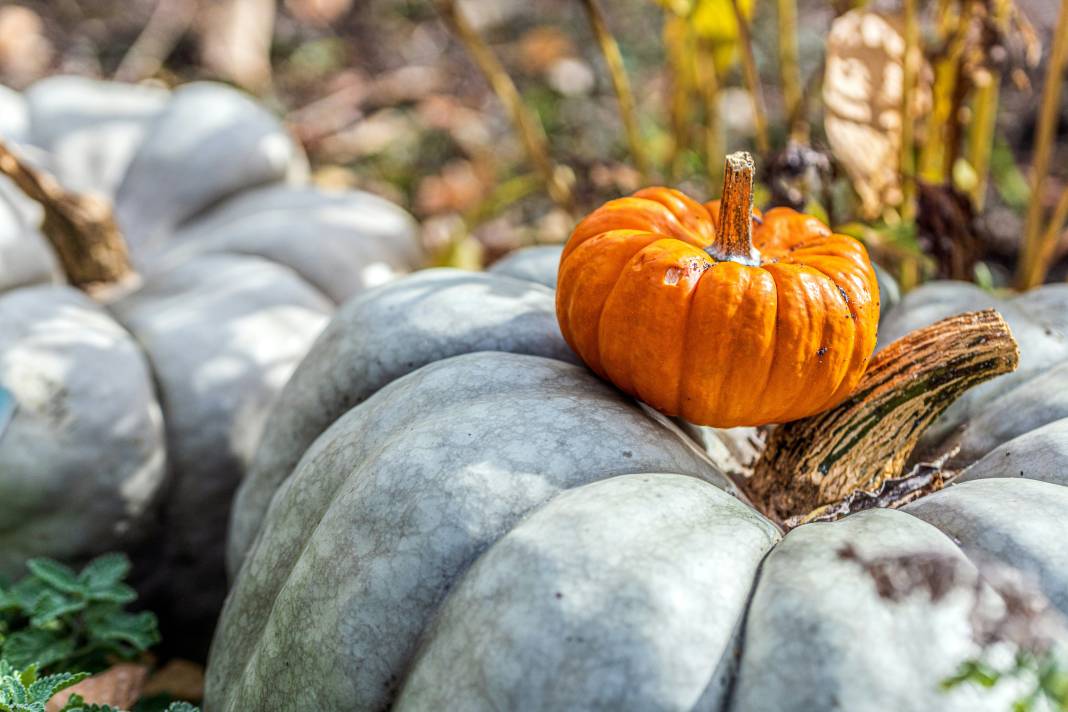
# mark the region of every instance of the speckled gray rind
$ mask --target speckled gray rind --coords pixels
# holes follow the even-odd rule
[[[1036,375],[1003,395],[989,401],[957,432],[939,446],[943,452],[955,447],[961,448],[953,460],[955,466],[974,463],[998,447],[1048,424],[1068,417],[1068,359]]]
[[[421,634],[448,591],[480,553],[511,529],[523,516],[563,490],[615,475],[637,472],[671,472],[699,476],[727,488],[724,478],[693,450],[583,368],[550,358],[484,351],[438,361],[389,384],[340,419],[316,441],[276,495],[258,537],[230,593],[213,643],[206,684],[207,708],[218,712],[292,710],[313,693],[317,710],[373,710],[385,708],[401,681]]]
[[[148,128],[148,133],[129,166],[116,194],[116,216],[135,257],[146,259],[164,243],[176,226],[213,204],[239,191],[283,180],[298,166],[303,166],[302,154],[275,117],[244,94],[223,85],[203,82],[184,85],[174,91],[164,111]]]
[[[404,210],[381,198],[361,191],[327,191],[311,187],[297,187],[281,184],[243,192],[177,230],[171,245],[159,260],[165,262],[181,261],[199,253],[222,252],[258,255],[292,268],[337,303],[341,303],[367,288],[386,282],[423,265],[416,223]]]
[[[999,687],[988,690],[966,685],[944,694],[939,683],[954,673],[961,662],[977,655],[968,620],[974,594],[965,587],[934,603],[921,591],[898,603],[880,598],[871,577],[856,563],[839,559],[838,550],[850,543],[865,557],[934,552],[967,561],[957,547],[936,528],[901,511],[880,509],[864,511],[832,524],[810,524],[792,530],[765,559],[747,617],[741,663],[729,709],[735,712],[808,712],[830,710],[857,712],[983,712],[1009,709],[1017,691]]]
[[[552,289],[556,289],[560,258],[563,250],[563,245],[546,245],[540,246],[528,247],[513,251],[490,266],[488,271],[494,273],[534,282],[541,284]]]
[[[29,131],[29,113],[25,99],[20,93],[0,84],[0,137],[11,142],[23,142],[28,139]]]
[[[53,155],[51,170],[65,188],[80,192],[92,192],[112,198],[149,126],[163,111],[170,95],[166,90],[148,86],[105,81],[75,76],[53,76],[35,83],[25,92],[30,118],[29,141]]]
[[[268,409],[297,364],[324,326],[333,307],[327,300],[287,268],[253,257],[209,254],[187,262],[167,273],[155,276],[143,289],[115,303],[112,308],[121,323],[140,341],[156,375],[166,425],[171,482],[162,513],[168,563],[159,565],[170,608],[159,613],[175,626],[194,622],[204,627],[204,646],[225,592],[224,552],[231,498],[255,449]]]
[[[992,478],[1009,478],[1018,477],[1068,486],[1068,416],[1025,433],[992,450],[965,470],[958,481]]]
[[[482,555],[453,590],[427,634],[393,710],[719,710],[734,663],[733,639],[740,625],[761,558],[781,538],[776,527],[732,496],[695,478],[668,474],[635,474],[611,478],[565,492],[529,516]]]
[[[0,293],[0,385],[13,395],[18,406],[13,419],[0,438],[0,576],[22,576],[25,558],[42,555],[78,562],[107,551],[119,549],[142,537],[144,521],[164,482],[165,455],[163,425],[148,366],[138,344],[101,309],[80,291],[61,286],[42,285]]]
[[[1052,294],[1046,294],[1046,286],[1028,293],[1025,302],[1000,299],[970,283],[941,281],[928,283],[906,295],[900,304],[880,323],[878,350],[909,332],[951,315],[994,307],[1004,316],[1020,346],[1020,362],[1016,372],[1003,375],[969,390],[948,409],[924,435],[920,447],[928,447],[943,440],[961,425],[985,410],[990,400],[1006,393],[1068,359],[1068,331],[1062,333],[1048,324],[1048,314],[1055,310],[1051,307],[1064,296],[1063,309],[1068,311],[1068,293],[1058,289],[1050,290]],[[1032,309],[1028,304],[1040,302],[1046,305],[1043,310]],[[1046,315],[1040,321],[1031,317],[1032,313]]]
[[[876,274],[880,305],[880,321],[900,303],[901,299],[901,293],[899,285],[893,275],[878,264],[873,262],[872,264]]]
[[[990,557],[1036,577],[1044,593],[1063,613],[1068,614],[1068,522],[1068,488],[1050,483],[1018,478],[1008,479],[979,479],[955,485],[906,505],[906,511],[936,526],[960,544],[965,551]]]
[[[10,201],[4,186],[0,185],[0,293],[14,288],[56,281],[58,268],[54,254],[37,228],[27,222],[23,209]]]
[[[1068,284],[1060,283],[1051,283],[1028,291],[1015,297],[1013,301],[1018,307],[1026,311],[1030,318],[1041,325],[1058,332],[1063,336],[1068,337]]]
[[[234,575],[258,528],[272,496],[313,441],[336,419],[392,380],[432,362],[458,354],[489,350],[532,354],[569,361],[577,361],[559,333],[552,291],[539,285],[503,276],[446,269],[424,271],[364,293],[343,306],[291,378],[270,416],[260,448],[235,501],[228,551],[229,572]]]

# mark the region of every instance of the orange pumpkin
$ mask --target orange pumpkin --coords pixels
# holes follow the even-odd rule
[[[774,208],[761,217],[752,211],[753,161],[747,153],[728,156],[723,200],[703,205],[670,188],[649,188],[603,205],[577,225],[561,256],[556,307],[561,330],[568,343],[595,372],[659,410],[699,424],[723,427],[784,422],[815,414],[839,403],[850,394],[864,371],[875,346],[879,306],[875,274],[864,247],[852,237],[836,234],[815,218],[787,208]]]

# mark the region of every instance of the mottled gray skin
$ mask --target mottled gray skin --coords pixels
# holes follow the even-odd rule
[[[542,286],[502,276],[447,269],[428,270],[364,293],[343,306],[287,384],[265,428],[263,441],[236,498],[228,548],[228,564],[231,575],[235,574],[256,533],[275,490],[291,472],[307,448],[336,419],[389,382],[427,364],[457,354],[490,350],[539,355],[573,362],[578,361],[562,339],[556,319],[553,292]]]
[[[989,401],[956,433],[939,446],[939,450],[945,451],[952,447],[959,447],[960,451],[954,458],[954,462],[972,464],[1003,444],[1058,420],[1068,418],[1068,359],[1036,375],[1003,395]]]
[[[1027,312],[1029,317],[1044,327],[1054,330],[1064,337],[1068,337],[1068,284],[1061,283],[1057,284],[1047,284],[1019,295],[1013,300],[1016,305]]]
[[[229,596],[213,644],[207,683],[207,708],[215,711],[299,709],[302,705],[324,710],[381,709],[390,702],[415,652],[418,639],[451,588],[480,553],[514,527],[523,516],[564,490],[616,475],[645,472],[674,472],[701,477],[726,489],[728,483],[696,451],[583,368],[552,359],[498,352],[479,352],[439,361],[392,382],[343,416],[315,442],[275,496],[262,529]]]
[[[51,169],[64,188],[80,192],[92,192],[111,198],[152,122],[163,112],[170,94],[164,89],[71,76],[54,76],[35,83],[25,93],[30,119],[29,142],[53,155]]]
[[[1068,293],[1056,285],[1042,287],[1015,299],[1001,299],[969,283],[959,282],[932,282],[910,292],[894,310],[880,323],[878,350],[909,332],[951,315],[988,308],[996,308],[1006,320],[1020,346],[1020,362],[1016,372],[1003,375],[967,391],[926,433],[921,443],[921,448],[930,448],[941,442],[962,425],[985,412],[991,400],[1009,392],[1068,359],[1068,330],[1060,331],[1049,321],[1056,310],[1051,305],[1060,303],[1062,311],[1068,311]],[[1040,303],[1045,305],[1042,309],[1032,306]],[[1036,421],[1033,427],[1044,424]]]
[[[1068,416],[1025,433],[996,447],[965,470],[959,480],[964,481],[997,477],[1020,477],[1068,486]]]
[[[149,358],[158,385],[166,426],[171,480],[162,513],[166,552],[163,571],[166,602],[160,618],[185,628],[183,634],[193,635],[196,624],[208,628],[199,632],[206,647],[211,625],[225,592],[224,545],[232,495],[254,452],[267,412],[284,383],[326,323],[333,306],[289,269],[254,257],[214,255],[197,258],[157,276],[141,290],[115,303],[112,308],[119,321],[138,339]]]
[[[872,265],[876,274],[877,284],[879,290],[880,322],[901,300],[901,293],[900,288],[896,280],[892,274],[878,264],[873,262]]]
[[[732,496],[695,478],[668,474],[634,474],[607,479],[563,493],[529,516],[482,555],[453,590],[428,631],[394,710],[720,710],[735,663],[733,640],[742,621],[756,571],[763,556],[781,538],[776,527]]]
[[[1068,533],[1068,488],[1054,484],[1023,479],[983,479],[954,485],[907,505],[905,511],[935,525],[972,555],[992,558],[1034,576],[1044,594],[1064,614],[1068,615],[1068,547],[1064,544]],[[1062,460],[1061,469],[1068,469],[1068,462]]]
[[[5,186],[0,185],[0,293],[19,287],[56,281],[58,268],[55,257],[41,233],[26,221],[25,211],[10,199]]]
[[[244,94],[220,84],[192,83],[176,89],[162,114],[149,125],[148,133],[130,164],[116,193],[116,217],[136,258],[148,259],[154,250],[159,249],[177,226],[222,198],[243,190],[286,179],[297,166],[303,166],[302,154],[275,117]]]
[[[12,394],[18,406],[14,418],[0,436],[0,577],[21,576],[25,559],[42,554],[78,563],[100,553],[131,545],[142,533],[142,523],[164,485],[165,457],[163,425],[148,366],[138,344],[101,309],[80,291],[60,286],[41,285],[0,293],[0,386]]]
[[[0,136],[9,141],[20,142],[27,140],[29,132],[29,114],[25,99],[22,94],[0,84]]]
[[[516,348],[515,335],[536,333],[513,327],[513,313],[553,327],[533,344],[557,343],[569,358],[555,329],[551,291],[496,275],[465,275],[443,270],[414,276],[354,299],[320,340],[281,398],[242,494],[259,497],[268,514],[242,536],[256,536],[223,612],[208,668],[207,701],[210,710],[381,709],[395,702],[403,709],[652,708],[756,710],[1002,710],[1020,693],[1010,685],[942,693],[939,683],[979,651],[968,627],[975,591],[968,585],[935,602],[920,592],[899,603],[882,599],[864,569],[837,556],[842,544],[852,543],[866,556],[941,552],[967,564],[966,555],[938,526],[982,557],[1020,558],[1055,602],[1063,601],[1065,563],[1056,528],[1065,490],[1056,485],[1003,478],[963,484],[916,504],[916,514],[889,510],[866,511],[837,523],[801,526],[771,551],[754,581],[754,566],[775,532],[758,544],[755,511],[718,545],[693,543],[706,532],[671,503],[699,504],[702,494],[680,497],[666,483],[713,489],[676,474],[637,476],[574,490],[629,471],[694,474],[727,489],[718,469],[693,454],[693,445],[588,373],[557,360],[490,351],[449,357],[457,350]],[[1015,311],[1025,359],[1036,362],[1031,345],[1056,353],[1058,332]],[[720,580],[729,592],[703,581],[672,591],[665,578],[692,570],[705,575],[740,566]],[[714,606],[708,614],[679,615],[664,602]],[[240,533],[257,511],[241,503],[233,531]],[[647,492],[616,496],[598,488],[631,487]],[[960,492],[994,482],[973,502]],[[747,589],[753,596],[742,625],[736,625]],[[564,608],[570,602],[597,601],[603,608]],[[541,306],[515,310],[521,297]]]
[[[489,267],[488,271],[541,284],[552,289],[556,289],[560,258],[563,250],[563,245],[547,245],[526,248],[514,251],[499,260]]]
[[[66,187],[106,194],[118,187],[118,214],[145,286],[113,303],[111,331],[121,334],[140,359],[140,371],[102,346],[102,355],[55,356],[40,363],[58,392],[82,384],[82,371],[93,376],[103,407],[78,401],[61,427],[27,430],[31,410],[24,410],[0,446],[0,464],[14,456],[8,446],[18,441],[19,468],[33,447],[60,454],[35,460],[36,478],[9,513],[0,505],[10,560],[38,553],[75,562],[102,549],[125,548],[133,557],[144,604],[162,615],[168,651],[196,657],[205,653],[226,583],[223,563],[231,497],[251,459],[267,413],[285,381],[325,324],[337,301],[419,265],[420,253],[415,222],[400,209],[358,191],[335,193],[280,182],[300,177],[305,160],[276,119],[245,96],[220,84],[194,84],[171,92],[63,76],[38,83],[14,103],[32,118],[17,149],[32,163],[56,172]],[[56,259],[35,226],[41,222],[41,208],[0,178],[0,292],[55,279]],[[157,418],[152,477],[131,472],[140,466],[138,387]],[[23,316],[0,313],[0,342],[24,346]],[[44,311],[69,290],[35,292]],[[22,522],[22,511],[47,501],[54,509]],[[66,330],[56,332],[76,355],[85,350]],[[172,236],[177,244],[163,259],[158,252]],[[59,522],[69,522],[67,534],[55,534]],[[96,344],[97,325],[84,335]],[[64,458],[77,452],[77,468]],[[114,523],[127,533],[104,531]],[[97,309],[93,319],[109,320]],[[44,441],[30,442],[30,431]]]
[[[940,682],[954,673],[961,662],[978,654],[967,619],[974,599],[969,590],[954,591],[936,603],[921,591],[898,603],[880,598],[871,577],[855,562],[840,560],[838,550],[850,543],[866,558],[917,553],[939,553],[967,561],[958,548],[936,528],[900,511],[868,510],[831,524],[811,524],[792,530],[764,561],[746,621],[742,658],[729,710],[740,712],[808,712],[830,710],[861,712],[999,711],[1010,708],[1013,696],[1000,686],[988,691],[965,685],[948,694],[941,691]]]
[[[281,184],[243,192],[184,226],[175,234],[172,245],[159,260],[165,262],[183,261],[195,253],[220,252],[258,255],[290,267],[338,304],[367,288],[381,284],[421,266],[422,258],[416,223],[404,210],[383,199],[361,191],[327,191],[312,187],[297,187]]]

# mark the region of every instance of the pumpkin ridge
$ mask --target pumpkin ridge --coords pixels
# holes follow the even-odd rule
[[[603,360],[601,354],[599,334],[593,349],[593,353],[583,354],[578,342],[574,340],[574,332],[572,325],[584,321],[575,317],[576,297],[583,290],[573,287],[568,295],[568,303],[562,313],[559,307],[560,301],[565,293],[563,289],[558,289],[558,313],[566,315],[565,319],[558,319],[561,323],[561,330],[567,342],[587,363],[597,374],[603,374]],[[639,252],[654,241],[662,238],[655,233],[627,229],[599,234],[590,239],[606,242],[614,236],[622,238],[624,233],[627,239],[648,237],[653,239],[637,248],[623,263],[624,267]],[[607,290],[605,298],[596,310],[596,314],[588,317],[599,326],[604,307],[622,272],[622,268],[614,272],[615,278],[612,282],[612,287]],[[582,262],[577,263],[571,262],[566,268],[582,273],[584,266]],[[576,283],[582,286],[582,277],[577,277]],[[594,251],[597,246],[590,246],[588,250]],[[565,282],[565,290],[570,281]],[[572,269],[571,264],[576,264]]]
[[[684,394],[687,389],[687,382],[691,370],[689,362],[696,357],[696,353],[688,346],[689,338],[685,337],[683,341],[683,348],[680,360],[679,378],[676,385],[674,414],[682,416]],[[689,324],[695,313],[694,305],[701,282],[707,273],[707,269],[698,277],[697,282],[690,291],[685,306],[685,316],[682,320],[687,334],[695,333]]]
[[[852,390],[852,386],[848,386],[845,393],[841,392],[850,374],[850,365],[857,357],[855,351],[861,345],[857,343],[857,328],[843,330],[849,334],[849,345],[842,350],[849,353],[849,357],[845,359],[841,368],[841,375],[834,381],[834,387],[827,399],[820,404],[816,412],[825,410],[836,405],[848,395],[848,391]],[[843,288],[835,278],[819,267],[806,263],[798,262],[793,264],[810,269],[820,274],[823,279],[832,287],[841,292]],[[847,299],[847,307],[851,318],[856,325],[858,316],[852,299]],[[822,321],[825,330],[828,317],[825,317]],[[788,421],[796,418],[784,418]]]
[[[628,348],[621,353],[622,360],[616,361],[611,368],[606,363],[604,345],[614,343],[610,333],[605,332],[615,326],[614,322],[629,326],[633,326],[636,320],[633,316],[621,315],[616,320],[613,308],[619,301],[618,293],[623,287],[628,286],[628,279],[637,279],[634,273],[642,271],[638,268],[647,258],[656,259],[656,252],[668,253],[685,248],[696,250],[693,246],[665,235],[644,246],[625,264],[604,303],[598,327],[598,345],[602,368],[607,373],[612,372],[612,379],[621,389],[642,400],[662,402],[661,398],[648,399],[648,393],[642,395],[640,385],[632,376],[644,364],[636,362],[638,355],[636,349]],[[686,272],[685,267],[674,267],[680,271],[680,276]],[[691,288],[691,292],[695,289],[699,276]],[[609,352],[610,360],[615,360],[615,356]]]
[[[776,317],[774,333],[775,347],[768,372],[769,376],[760,393],[759,402],[765,402],[769,396],[768,389],[772,387],[777,367],[794,345],[789,340],[782,338],[782,333],[786,328],[784,321],[784,311],[781,307],[785,290],[783,281],[786,276],[781,274],[779,269],[764,269],[770,274],[776,285]],[[806,393],[806,388],[799,388],[792,401],[787,404],[779,405],[781,398],[776,397],[776,409],[772,410],[764,409],[760,425],[782,421],[782,414],[786,412],[787,405],[791,405]]]

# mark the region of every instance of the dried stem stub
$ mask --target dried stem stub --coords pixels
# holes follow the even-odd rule
[[[17,155],[0,139],[0,173],[10,179],[27,196],[42,205],[44,212],[42,231],[53,247],[63,271],[71,285],[84,289],[120,282],[133,274],[126,244],[114,219],[110,206],[102,199],[65,190],[51,175],[32,167]]]
[[[904,466],[922,433],[942,412],[969,388],[1017,368],[1019,357],[1018,346],[1002,316],[992,309],[951,317],[912,332],[891,344],[875,356],[853,395],[837,407],[818,415],[779,426],[771,435],[748,483],[750,497],[770,516],[782,523],[843,500],[858,491],[876,492],[887,481],[901,476]]]
[[[760,265],[760,255],[752,245],[753,188],[755,168],[752,156],[746,152],[738,152],[728,155],[725,162],[724,185],[719,214],[719,223],[714,243],[706,251],[717,260],[727,260],[751,266]]]

